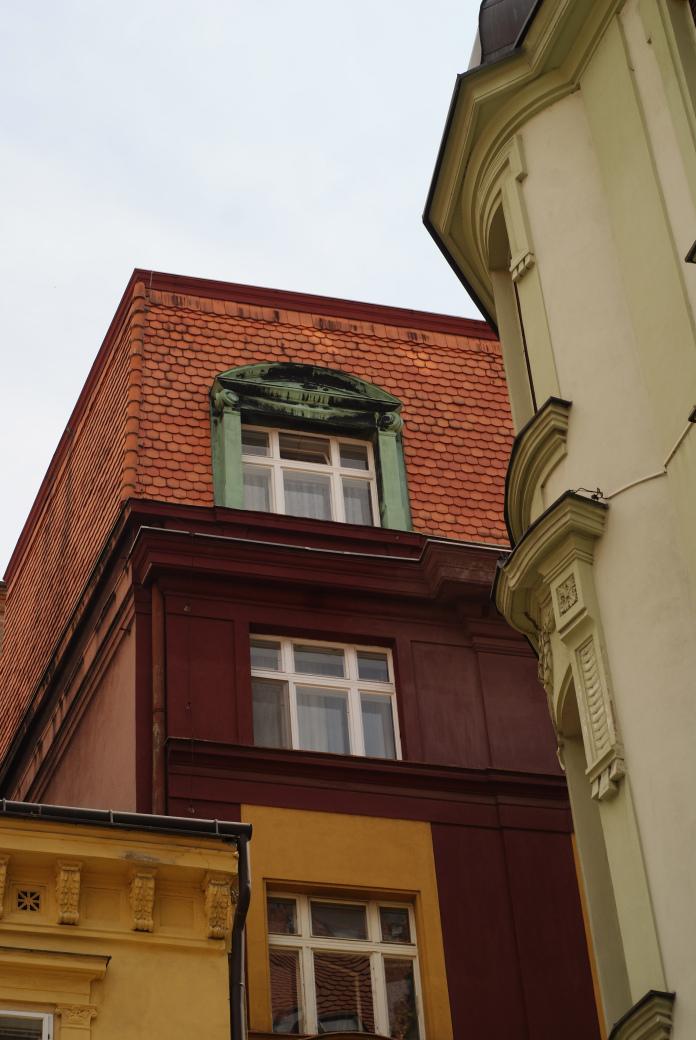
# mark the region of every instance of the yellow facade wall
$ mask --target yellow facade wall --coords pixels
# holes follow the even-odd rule
[[[21,819],[0,821],[0,1011],[38,1011],[53,1016],[55,1040],[161,1040],[187,1040],[200,1035],[209,1040],[230,1040],[228,967],[229,929],[233,907],[231,887],[236,876],[236,851],[221,841],[67,825]],[[224,892],[222,914],[215,917],[211,905],[211,885]],[[36,911],[21,910],[22,893],[35,893]],[[211,938],[212,928],[224,918],[224,935]],[[78,878],[72,888],[64,878],[71,873]],[[136,879],[145,879],[141,890]]]
[[[268,887],[290,887],[299,891],[330,893],[368,899],[376,896],[413,900],[415,914],[426,1036],[432,1040],[452,1040],[452,1030],[431,831],[428,823],[242,805],[242,820],[254,826],[251,861],[252,899],[247,921],[248,951],[248,983],[251,1030],[271,1032],[272,1024],[265,892]]]

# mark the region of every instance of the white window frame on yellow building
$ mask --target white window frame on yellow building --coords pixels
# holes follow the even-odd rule
[[[296,901],[298,934],[268,933],[269,955],[275,949],[299,952],[299,958],[303,1032],[316,1033],[318,1029],[313,957],[313,952],[366,954],[370,962],[375,1032],[386,1037],[390,1035],[384,964],[384,958],[407,960],[413,965],[413,972],[419,1040],[425,1040],[422,995],[418,957],[415,915],[412,904],[388,899],[353,899],[337,898],[322,892],[304,894],[274,889],[266,892],[267,899],[284,899]],[[313,936],[311,925],[311,906],[313,902],[362,907],[366,911],[367,939],[356,939]],[[386,942],[381,939],[380,907],[404,909],[408,911],[411,942],[407,943]]]
[[[41,1040],[53,1040],[53,1015],[48,1013],[29,1011],[23,1011],[4,1006],[0,1004],[0,1019],[30,1019],[36,1021],[40,1021],[42,1026],[41,1036]]]

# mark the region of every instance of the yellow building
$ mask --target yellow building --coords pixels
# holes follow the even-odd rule
[[[224,1040],[241,1021],[243,952],[241,936],[248,899],[248,825],[0,802],[0,1037],[18,1040],[124,1040],[166,1040],[189,1040],[196,1036]],[[230,931],[235,932],[230,953]]]
[[[518,2],[484,0],[471,68],[459,76],[426,209],[425,222],[464,283],[500,333],[517,436],[508,471],[505,513],[514,550],[496,579],[496,603],[509,621],[535,644],[570,791],[607,1033],[613,1038],[690,1038],[696,1035],[696,902],[693,877],[696,852],[696,696],[696,435],[696,273],[692,265],[696,232],[696,36],[692,5],[685,0],[549,0]]]

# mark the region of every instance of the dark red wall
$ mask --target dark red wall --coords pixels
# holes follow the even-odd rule
[[[523,640],[513,637],[500,619],[490,616],[488,604],[481,604],[471,626],[452,609],[432,605],[420,610],[385,609],[382,600],[288,589],[271,585],[234,585],[227,594],[165,589],[168,735],[172,736],[252,744],[249,636],[251,632],[390,646],[393,652],[397,678],[397,698],[403,755],[408,760],[476,768],[494,768],[559,773],[544,694],[535,677],[536,662]],[[486,647],[481,648],[471,627],[487,629]],[[499,636],[501,652],[490,649]]]
[[[549,831],[490,830],[434,824],[432,829],[451,1006],[456,1040],[480,1037],[497,1040],[597,1040],[599,1032],[569,836]]]

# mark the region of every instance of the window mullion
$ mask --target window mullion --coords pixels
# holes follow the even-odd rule
[[[302,969],[304,1014],[304,1031],[311,1034],[316,1034],[318,1030],[318,1020],[313,956],[311,947],[305,939],[301,947]]]
[[[300,749],[299,721],[295,683],[292,679],[288,679],[288,691],[290,715],[291,739],[291,747],[294,749]]]
[[[373,981],[373,998],[375,1018],[375,1028],[376,1032],[385,1036],[390,1036],[388,1010],[386,990],[386,982],[383,959],[380,953],[374,952],[371,956],[371,973]]]
[[[360,695],[358,690],[355,686],[351,686],[348,699],[351,736],[352,754],[365,757],[364,737],[362,721],[362,709]]]

